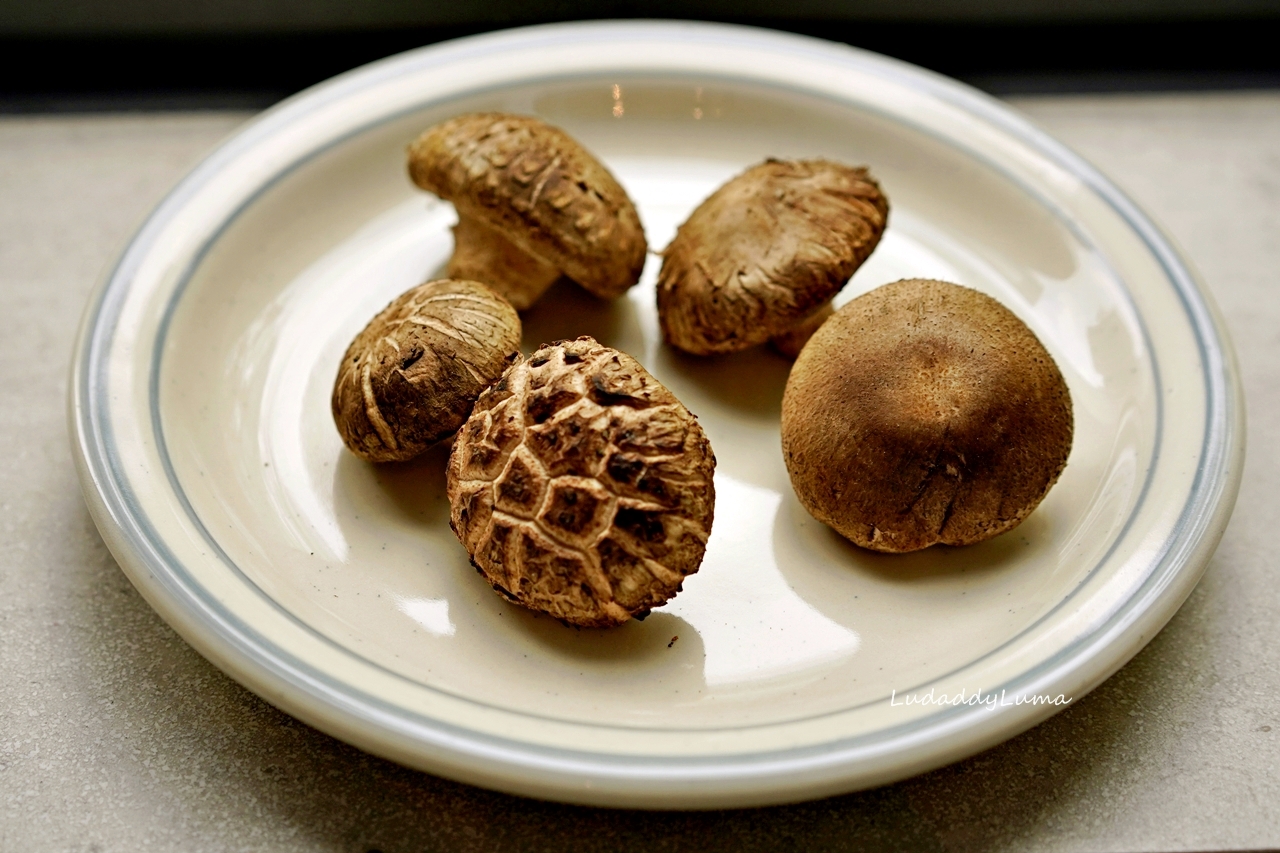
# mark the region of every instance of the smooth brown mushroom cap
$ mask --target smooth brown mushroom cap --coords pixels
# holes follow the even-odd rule
[[[536,118],[495,113],[477,113],[455,117],[424,132],[409,148],[409,172],[416,185],[454,203],[460,219],[473,218],[500,232],[523,251],[557,269],[602,299],[617,297],[637,282],[645,262],[647,247],[636,208],[611,173],[568,134]]]
[[[1062,472],[1071,448],[1073,425],[1071,397],[1058,367],[1032,331],[1002,304],[980,292],[945,282],[913,279],[886,285],[843,305],[815,334],[794,364],[783,397],[782,442],[784,457],[798,499],[812,515],[860,546],[882,551],[912,551],[938,543],[968,545],[1013,529],[1037,506]]]
[[[349,346],[340,365],[331,400],[332,413],[345,445],[355,454],[372,463],[409,460],[458,430],[464,423],[481,391],[498,378],[518,352],[522,325],[513,307],[483,284],[471,281],[437,280],[417,286],[394,300],[361,331]]]
[[[699,568],[713,521],[715,457],[697,419],[632,357],[585,337],[546,345],[509,368],[498,383],[485,391],[452,447],[447,476],[451,524],[478,569],[496,590],[515,602],[575,625],[598,627],[616,626],[665,602],[679,591],[684,578]]]
[[[665,339],[675,347],[696,355],[730,352],[759,344],[789,330],[833,297],[877,246],[888,217],[888,201],[865,168],[852,168],[825,160],[793,161],[770,160],[753,167],[726,183],[694,210],[665,251],[657,288],[659,316]]]

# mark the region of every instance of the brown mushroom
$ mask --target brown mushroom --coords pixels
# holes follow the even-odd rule
[[[913,551],[938,543],[957,545],[974,543],[1013,529],[1037,506],[1064,469],[1072,442],[1072,405],[1066,383],[1049,353],[1026,325],[995,299],[957,284],[917,279],[887,284],[844,305],[814,335],[793,366],[782,400],[782,451],[798,500],[813,516],[862,547],[891,552]]]
[[[695,417],[632,357],[585,337],[543,346],[530,357],[513,364],[498,382],[483,393],[452,447],[447,476],[452,526],[480,572],[496,590],[517,603],[575,625],[604,628],[642,617],[680,591],[684,578],[699,568],[713,521],[715,457]]]
[[[478,395],[518,356],[521,328],[519,317],[509,303],[478,282],[441,280],[425,283],[396,298],[357,335],[343,357],[330,401],[334,420],[346,446],[359,457],[372,462],[409,460],[458,430],[466,420]]]
[[[665,250],[657,288],[658,310],[664,337],[672,346],[697,355],[731,352],[768,341],[817,316],[876,247],[886,225],[889,203],[866,168],[853,168],[824,160],[794,161],[767,160],[732,179],[704,201],[679,228],[676,236]]]
[[[455,252],[448,265],[448,275],[481,281],[495,288],[519,310],[529,307],[562,273],[602,299],[618,297],[638,281],[648,249],[635,207],[611,173],[568,134],[536,118],[495,113],[476,113],[456,117],[427,130],[409,147],[409,170],[412,180],[420,187],[454,203],[460,221],[455,228]]]
[[[818,328],[834,313],[834,306],[829,300],[817,310],[786,331],[770,339],[769,343],[778,353],[793,360],[798,357],[799,353]]]

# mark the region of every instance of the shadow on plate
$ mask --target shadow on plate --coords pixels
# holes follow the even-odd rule
[[[693,664],[700,683],[705,654],[702,640],[692,625],[675,615],[655,611],[642,621],[634,620],[613,628],[582,628],[565,624],[545,614],[535,612],[511,603],[506,612],[511,622],[540,652],[586,664],[645,666],[660,664],[665,668]]]
[[[808,555],[821,554],[829,560],[873,576],[879,581],[906,584],[965,574],[973,578],[989,577],[1012,568],[1032,543],[1049,535],[1048,521],[1034,512],[1015,529],[986,541],[967,546],[936,545],[922,550],[900,554],[882,553],[858,547],[829,527],[812,518],[794,497],[785,500],[776,517],[773,540],[778,566],[788,566]]]
[[[376,512],[390,512],[401,518],[423,526],[449,525],[449,505],[446,490],[446,469],[452,441],[443,441],[411,461],[373,464],[363,461],[344,449],[337,463],[334,485],[336,505],[349,504],[356,508],[367,507]]]
[[[764,346],[757,346],[739,352],[714,356],[692,356],[666,345],[658,349],[657,366],[663,376],[680,383],[696,386],[699,391],[732,411],[764,419],[780,420],[781,400],[792,362]]]
[[[618,347],[627,324],[629,304],[625,299],[606,300],[596,297],[565,277],[561,277],[535,304],[520,315],[523,326],[522,351],[530,354],[542,344],[588,335],[607,346]]]

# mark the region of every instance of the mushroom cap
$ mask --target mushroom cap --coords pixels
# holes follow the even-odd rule
[[[938,543],[967,545],[1013,529],[1036,507],[1062,472],[1072,445],[1072,405],[1066,383],[1049,353],[1026,325],[998,301],[975,290],[939,281],[912,279],[885,285],[846,304],[818,329],[794,364],[782,399],[782,451],[798,499],[812,515],[858,545],[881,551],[912,551]]]
[[[747,170],[720,187],[689,216],[665,251],[657,287],[659,316],[665,340],[677,348],[696,355],[730,352],[756,345],[787,331],[833,297],[877,246],[888,217],[888,200],[865,168],[853,168],[825,160],[783,161],[770,159]]]
[[[498,382],[483,393],[452,447],[446,478],[453,529],[470,554],[474,565],[496,590],[517,603],[572,624],[593,627],[616,626],[665,602],[680,590],[684,578],[699,568],[713,521],[715,459],[706,436],[694,416],[632,357],[585,337],[542,346],[533,355],[512,365]]]
[[[409,148],[409,169],[412,180],[420,187],[454,203],[460,218],[474,218],[502,233],[520,249],[553,266],[597,296],[613,299],[637,282],[644,265],[647,247],[637,210],[611,173],[567,133],[538,119],[498,113],[477,113],[458,116],[426,130]]]
[[[480,282],[449,280],[427,281],[396,298],[357,335],[343,356],[331,399],[332,414],[345,445],[358,456],[370,462],[402,461],[412,458],[461,428],[482,390],[498,378],[518,352],[522,325],[512,306]]]

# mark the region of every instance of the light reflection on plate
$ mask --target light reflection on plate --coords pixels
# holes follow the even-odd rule
[[[700,635],[705,651],[703,674],[709,688],[801,671],[852,656],[860,645],[858,632],[833,622],[799,596],[787,583],[774,561],[770,536],[783,497],[779,493],[721,475],[716,478],[716,510],[726,522],[717,526],[697,578],[698,596],[678,596],[660,610],[687,620]]]

